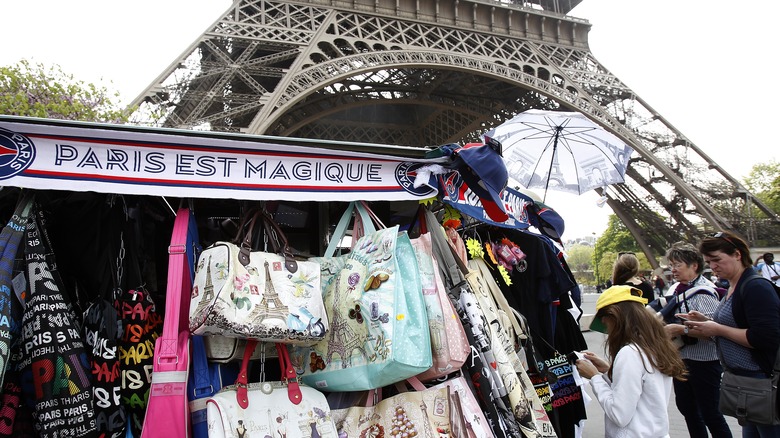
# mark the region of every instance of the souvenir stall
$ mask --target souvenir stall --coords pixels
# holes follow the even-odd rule
[[[562,253],[563,220],[549,207],[506,185],[507,175],[496,144],[449,145],[431,149],[133,127],[0,116],[0,220],[0,322],[0,436],[201,437],[382,437],[386,436],[517,437],[574,437],[576,424],[585,419],[583,395],[573,376],[567,353],[586,348],[578,324],[577,287]]]

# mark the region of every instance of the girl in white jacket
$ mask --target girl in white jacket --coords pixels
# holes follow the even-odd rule
[[[607,334],[607,347],[611,363],[588,351],[584,352],[585,358],[577,361],[576,365],[581,376],[589,379],[595,397],[605,412],[605,437],[668,438],[669,423],[666,413],[672,389],[672,378],[684,379],[686,369],[675,347],[664,331],[661,321],[645,309],[646,300],[638,289],[628,286],[613,286],[602,293],[596,304],[596,314],[590,328]]]

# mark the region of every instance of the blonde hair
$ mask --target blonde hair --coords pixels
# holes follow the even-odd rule
[[[635,254],[631,253],[623,253],[618,256],[613,268],[612,279],[612,284],[615,285],[625,284],[626,281],[637,275],[639,271],[639,261]]]

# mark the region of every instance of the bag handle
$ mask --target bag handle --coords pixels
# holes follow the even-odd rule
[[[357,203],[353,201],[348,204],[347,208],[341,217],[337,225],[324,254],[327,258],[335,255],[340,241],[345,236],[354,212],[355,216],[355,224],[353,228],[353,245],[359,239],[358,235],[373,234],[376,230],[373,225],[372,220],[365,208],[356,208]]]
[[[239,234],[240,247],[238,257],[239,262],[245,267],[249,265],[252,246],[253,232],[258,219],[262,219],[264,228],[268,237],[274,252],[284,257],[286,269],[291,273],[295,273],[298,269],[298,265],[292,254],[286,237],[278,225],[265,211],[258,209],[248,222],[248,228],[242,240]],[[238,230],[240,234],[243,227]]]
[[[191,357],[192,363],[192,375],[193,388],[190,394],[190,399],[197,399],[213,395],[215,391],[210,379],[207,356],[203,337],[198,335],[192,335],[190,344],[192,351]]]
[[[367,202],[360,200],[356,205],[356,209],[362,209],[371,219],[376,226],[377,229],[382,229],[387,228],[386,226],[374,211],[370,209]]]
[[[279,356],[280,368],[284,379],[287,384],[288,392],[288,397],[291,402],[296,405],[300,404],[302,400],[302,395],[299,384],[297,380],[297,375],[292,365],[286,344],[277,343],[276,346]]]
[[[253,339],[247,340],[247,341],[241,366],[237,379],[235,383],[236,387],[236,396],[238,405],[243,409],[247,409],[249,405],[247,386],[248,384],[248,363],[259,341]]]
[[[169,259],[166,295],[166,315],[160,340],[159,351],[155,351],[157,365],[174,365],[179,362],[178,351],[178,342],[179,332],[188,331],[188,320],[180,316],[189,314],[189,300],[182,299],[183,293],[192,290],[192,279],[189,271],[186,267],[188,263],[186,258],[188,230],[190,219],[190,211],[186,208],[180,208],[177,213],[173,229],[170,246],[168,247]]]
[[[297,375],[291,363],[286,344],[277,343],[276,346],[279,357],[280,368],[282,372],[282,376],[287,385],[288,398],[293,404],[297,405],[301,403],[302,399],[302,393],[297,379]],[[236,396],[238,405],[243,409],[249,408],[248,389],[248,364],[259,341],[250,338],[247,342],[238,377],[236,381]]]
[[[428,388],[415,376],[413,376],[403,381],[399,381],[394,384],[399,393],[402,392],[408,392],[408,388],[406,385],[407,382],[415,391],[420,392],[424,391]]]

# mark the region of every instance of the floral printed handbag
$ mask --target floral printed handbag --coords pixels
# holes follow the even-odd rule
[[[325,391],[356,391],[378,388],[412,377],[430,368],[432,364],[431,342],[425,305],[416,257],[407,233],[399,233],[398,226],[376,230],[372,222],[377,220],[364,204],[352,202],[341,219],[324,257],[313,258],[322,266],[323,284],[323,295],[330,323],[330,332],[324,340],[308,348],[291,347],[291,358],[304,383]],[[334,255],[338,243],[346,233],[353,211],[357,212],[354,234],[363,234],[354,243],[352,251],[345,255]]]
[[[293,258],[286,239],[278,225],[263,211],[257,210],[239,231],[239,245],[229,242],[217,242],[203,251],[198,260],[189,312],[191,334],[202,335],[218,334],[227,337],[289,344],[310,345],[323,339],[328,329],[328,320],[323,304],[320,285],[320,265],[312,261],[300,261]],[[259,222],[265,229],[265,234],[275,252],[252,251],[253,234]]]

